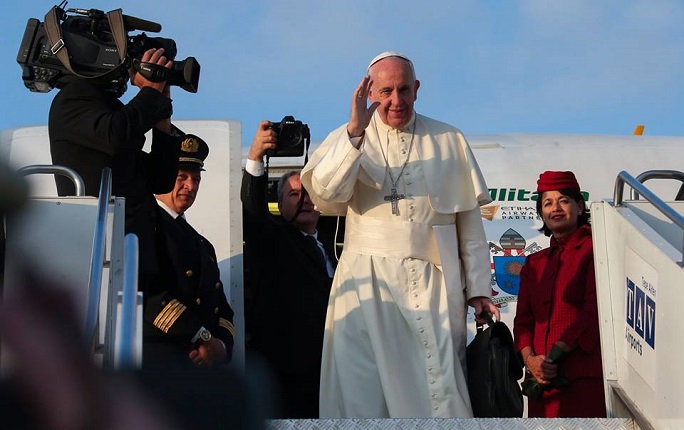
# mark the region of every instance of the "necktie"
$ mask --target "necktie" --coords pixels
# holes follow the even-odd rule
[[[184,228],[188,229],[190,227],[186,220],[183,216],[179,216],[175,219],[178,224]]]
[[[310,235],[306,235],[305,237],[308,243],[311,250],[314,254],[317,260],[321,267],[323,267],[327,272],[327,265],[325,257],[322,251],[318,245],[318,241],[314,236]]]

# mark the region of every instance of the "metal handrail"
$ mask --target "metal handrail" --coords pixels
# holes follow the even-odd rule
[[[614,192],[614,206],[619,207],[623,205],[624,184],[627,183],[663,214],[677,225],[684,230],[684,216],[681,215],[668,205],[650,190],[642,183],[625,171],[621,171],[616,180]],[[684,242],[681,249],[682,255],[682,260],[678,264],[684,268]]]
[[[678,180],[683,183],[674,200],[683,200],[682,194],[684,193],[684,172],[675,170],[649,170],[640,174],[635,178],[642,183],[652,179],[669,179]],[[630,195],[631,200],[639,200],[639,193],[633,188],[631,188]]]
[[[136,320],[137,318],[136,309],[138,286],[138,237],[134,234],[130,233],[125,236],[125,244],[124,281],[121,300],[121,311],[120,316],[121,320],[120,339],[119,347],[115,361],[121,369],[131,369],[135,367],[136,363],[136,351],[135,347],[136,329]]]
[[[17,173],[24,176],[34,174],[51,174],[64,176],[72,180],[75,187],[75,196],[85,196],[85,186],[82,178],[75,170],[68,167],[56,165],[29,165],[18,170]]]
[[[108,205],[111,198],[111,184],[112,174],[110,168],[105,167],[102,172],[98,201],[97,216],[94,232],[92,252],[88,288],[88,300],[86,312],[85,327],[85,333],[88,339],[94,338],[98,317],[105,249],[107,215]]]

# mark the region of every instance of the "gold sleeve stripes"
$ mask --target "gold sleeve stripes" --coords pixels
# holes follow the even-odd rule
[[[157,316],[153,324],[165,333],[167,333],[180,316],[186,309],[186,306],[181,303],[178,300],[174,299],[169,302]]]
[[[221,327],[229,331],[234,339],[236,335],[234,326],[231,322],[226,319],[222,318],[219,318],[219,327]]]

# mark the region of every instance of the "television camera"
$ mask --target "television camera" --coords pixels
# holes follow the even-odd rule
[[[59,6],[54,6],[45,17],[44,23],[32,17],[28,20],[16,60],[22,68],[22,79],[26,87],[33,92],[50,92],[54,87],[61,88],[67,83],[76,79],[90,79],[97,83],[110,87],[121,96],[125,90],[129,76],[128,69],[132,67],[148,79],[157,82],[165,81],[193,93],[197,92],[201,67],[193,56],[181,61],[174,61],[171,69],[140,61],[144,52],[151,48],[163,48],[165,57],[172,61],[177,53],[175,41],[169,38],[149,37],[146,33],[129,35],[132,31],[160,32],[161,24],[122,14],[120,8],[106,13],[97,9],[64,9],[66,2],[62,2]]]

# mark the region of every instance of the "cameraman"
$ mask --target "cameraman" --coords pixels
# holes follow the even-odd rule
[[[134,233],[139,237],[140,279],[142,284],[155,273],[154,242],[154,227],[156,206],[154,194],[164,194],[173,189],[178,169],[178,160],[182,132],[171,125],[172,104],[169,87],[165,82],[152,82],[131,69],[129,73],[132,84],[141,90],[125,106],[119,99],[115,87],[84,78],[76,78],[62,87],[52,103],[49,115],[49,131],[51,151],[53,164],[66,166],[74,169],[84,178],[86,195],[97,196],[103,167],[112,168],[112,195],[125,198],[126,233]],[[164,49],[149,49],[142,54],[141,62],[170,68],[172,64],[164,55]],[[73,195],[74,187],[67,178],[56,177],[59,196]],[[145,135],[149,130],[153,130],[153,142],[149,153],[143,151]]]
[[[269,214],[267,202],[267,176],[264,171],[263,158],[267,151],[275,149],[278,137],[270,121],[262,121],[255,135],[243,176],[241,192],[244,214],[246,283],[253,298],[253,308],[247,311],[247,328],[251,337],[248,348],[265,360],[275,374],[279,392],[280,409],[272,418],[318,418],[318,412],[321,357],[326,311],[334,267],[332,240],[327,241],[320,237],[317,226],[320,214],[315,208],[303,189],[297,172],[288,172],[282,176],[278,188],[278,207],[285,222],[278,222]]]

